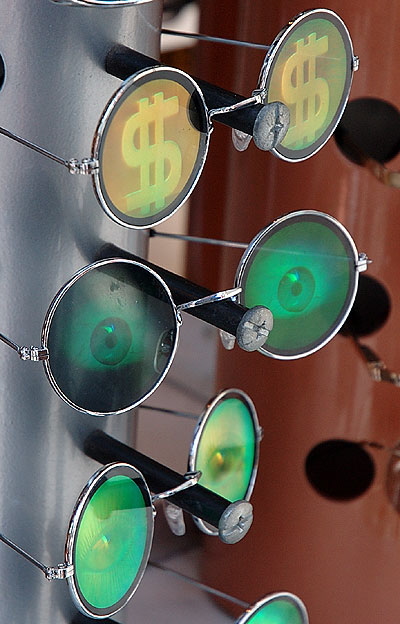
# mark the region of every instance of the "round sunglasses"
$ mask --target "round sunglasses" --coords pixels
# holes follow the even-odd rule
[[[165,498],[194,485],[199,476],[192,476],[172,490],[153,497],[141,473],[131,465],[123,463],[113,463],[103,467],[92,475],[77,500],[69,522],[65,546],[65,562],[54,567],[46,566],[1,533],[0,540],[41,570],[48,580],[67,580],[72,599],[81,613],[96,619],[112,616],[126,605],[136,590],[143,576],[149,557],[153,539],[155,509],[153,503],[156,498]]]
[[[99,204],[110,218],[121,225],[132,228],[141,229],[160,223],[174,214],[189,197],[201,174],[207,155],[212,126],[212,118],[217,115],[226,115],[243,108],[247,108],[261,103],[261,98],[257,95],[230,105],[210,110],[207,106],[201,89],[193,78],[179,69],[165,66],[154,66],[137,72],[126,80],[110,99],[101,116],[94,135],[91,157],[80,160],[74,158],[69,160],[60,157],[0,126],[0,133],[17,142],[64,166],[73,174],[91,174],[94,191]],[[259,120],[260,134],[269,134],[269,107],[262,106]]]
[[[237,288],[221,292],[177,306],[165,281],[152,269],[138,261],[116,258],[111,258],[92,263],[78,271],[58,292],[48,308],[42,328],[40,348],[20,346],[0,333],[0,340],[16,351],[23,360],[42,361],[51,386],[68,405],[79,411],[96,416],[123,413],[137,406],[156,390],[165,377],[172,364],[177,349],[182,310],[234,297],[239,293]]]
[[[278,219],[259,232],[250,244],[151,231],[151,235],[234,248],[240,248],[245,250],[236,270],[235,285],[242,289],[237,301],[248,307],[261,306],[271,311],[273,319],[273,329],[264,344],[258,348],[259,352],[277,359],[294,359],[306,356],[320,349],[335,336],[345,322],[352,308],[358,288],[359,274],[367,269],[369,261],[365,253],[358,253],[353,240],[342,224],[328,214],[311,210],[303,210],[290,213]],[[235,340],[224,332],[222,336],[224,345],[230,349]]]
[[[189,583],[197,588],[217,597],[246,608],[246,610],[239,618],[235,620],[235,624],[262,624],[308,624],[308,614],[304,603],[294,594],[287,592],[278,592],[267,595],[260,600],[253,604],[249,604],[244,601],[230,595],[207,585],[187,576],[160,563],[151,561],[149,565]]]
[[[290,118],[289,126],[281,139],[270,151],[280,158],[292,162],[298,162],[309,158],[322,148],[331,136],[343,114],[349,96],[354,72],[359,68],[359,58],[354,55],[352,42],[346,26],[341,18],[333,11],[326,9],[313,9],[302,12],[292,19],[279,33],[270,46],[201,35],[180,32],[164,29],[161,33],[168,35],[190,37],[208,41],[258,48],[268,48],[260,73],[257,88],[253,91],[253,95],[262,94],[264,103],[280,102],[288,109]],[[252,137],[243,132],[234,129],[232,138],[236,148],[241,151],[247,148]]]
[[[249,396],[244,391],[237,389],[227,389],[220,393],[208,403],[198,421],[190,448],[188,462],[188,471],[201,471],[200,484],[233,502],[240,500],[250,500],[256,478],[259,459],[259,447],[262,436],[262,430],[259,424],[255,407]],[[201,531],[209,535],[218,536],[216,529],[195,516],[194,521]]]
[[[249,501],[255,484],[259,460],[259,449],[263,431],[259,424],[256,410],[254,404],[248,395],[240,389],[230,388],[221,392],[209,401],[199,417],[179,411],[142,404],[141,409],[161,412],[197,420],[188,456],[188,471],[201,473],[199,484],[232,502],[239,501]],[[172,531],[179,535],[185,534],[185,525],[182,511],[170,502],[166,502],[165,515]],[[219,530],[194,514],[193,519],[200,530],[208,535],[219,536]]]

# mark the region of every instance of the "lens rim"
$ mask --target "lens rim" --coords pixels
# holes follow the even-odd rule
[[[71,407],[80,412],[94,416],[116,415],[124,413],[136,407],[146,400],[160,385],[166,376],[174,360],[179,340],[179,331],[181,323],[170,289],[164,280],[151,268],[135,260],[115,257],[97,261],[86,266],[77,271],[64,285],[57,293],[50,304],[46,314],[42,328],[41,337],[41,343],[45,349],[49,352],[49,357],[43,361],[44,369],[47,377],[52,387],[61,399]],[[175,339],[168,364],[157,380],[144,396],[138,399],[131,404],[118,410],[103,412],[88,409],[78,405],[71,400],[62,390],[58,385],[52,372],[51,365],[51,353],[48,348],[48,342],[53,318],[57,308],[63,298],[77,281],[91,271],[107,265],[116,264],[116,263],[125,264],[138,267],[146,271],[160,283],[170,304],[175,321]]]
[[[234,388],[230,388],[222,391],[209,400],[202,412],[196,424],[189,451],[188,462],[188,471],[196,471],[196,462],[202,436],[205,428],[211,416],[216,408],[224,401],[229,398],[235,398],[241,400],[250,413],[254,431],[255,446],[253,464],[251,475],[245,494],[241,500],[249,501],[254,488],[258,469],[260,453],[260,444],[263,434],[262,428],[260,426],[256,409],[253,402],[247,393],[240,389]],[[200,518],[193,516],[193,520],[196,526],[204,533],[210,536],[219,536],[218,530],[214,527]]]
[[[345,82],[339,106],[331,122],[319,139],[309,146],[301,150],[294,150],[286,148],[281,144],[274,147],[271,152],[281,159],[290,162],[299,162],[309,158],[319,151],[327,142],[335,130],[341,118],[347,103],[350,93],[355,67],[355,59],[352,41],[348,30],[342,19],[334,11],[327,9],[312,9],[300,13],[296,16],[281,30],[272,43],[265,57],[261,70],[257,89],[266,91],[268,101],[268,91],[277,59],[288,39],[299,26],[308,21],[320,18],[330,22],[336,27],[342,38],[347,55],[347,65]]]
[[[115,462],[103,466],[92,475],[81,492],[75,504],[70,520],[65,545],[65,560],[67,564],[73,566],[74,572],[67,580],[73,601],[80,612],[93,618],[98,619],[113,615],[122,609],[132,597],[140,583],[147,566],[153,540],[154,528],[154,509],[150,492],[142,473],[133,466],[122,462]],[[104,483],[110,478],[116,476],[129,476],[136,484],[140,483],[140,488],[145,501],[147,514],[147,533],[144,553],[139,570],[132,585],[122,598],[114,606],[107,608],[96,608],[89,605],[79,588],[75,573],[75,553],[76,543],[80,522],[87,507],[94,494],[99,488]]]
[[[211,132],[211,124],[209,118],[208,110],[203,93],[192,77],[182,70],[168,66],[155,66],[137,72],[124,81],[121,86],[114,94],[107,104],[100,118],[94,137],[92,147],[92,158],[99,163],[99,168],[95,170],[92,179],[95,195],[106,214],[114,221],[123,226],[134,229],[147,229],[161,223],[173,215],[188,199],[195,187],[200,177],[206,160]],[[173,202],[159,214],[145,219],[139,219],[135,217],[124,216],[113,204],[106,191],[102,176],[101,167],[102,152],[109,125],[113,120],[114,114],[125,99],[140,85],[163,77],[176,82],[185,88],[191,89],[196,96],[196,101],[201,107],[200,113],[202,114],[201,125],[205,129],[200,132],[200,142],[197,156],[192,172],[183,188]]]
[[[246,624],[257,612],[263,608],[266,604],[284,599],[294,604],[298,611],[301,617],[301,624],[309,624],[308,612],[302,600],[294,594],[289,592],[276,592],[266,596],[257,602],[249,606],[249,608],[236,620],[234,624]]]
[[[279,352],[268,345],[268,340],[257,351],[275,359],[286,360],[292,360],[307,356],[317,351],[327,344],[338,332],[346,320],[354,303],[358,286],[359,270],[358,266],[359,256],[355,243],[347,230],[340,222],[330,215],[319,211],[306,210],[292,212],[279,218],[262,230],[255,236],[246,249],[238,265],[235,277],[235,287],[243,288],[238,297],[239,304],[245,305],[245,297],[246,277],[259,248],[275,233],[293,222],[305,220],[305,221],[316,222],[325,225],[332,231],[336,229],[339,236],[349,253],[349,259],[354,259],[354,264],[347,295],[340,317],[334,327],[317,342],[309,347],[290,354]]]
[[[111,8],[115,7],[128,6],[132,6],[147,3],[152,0],[86,0],[52,0],[53,3],[62,5],[71,6],[99,6]]]

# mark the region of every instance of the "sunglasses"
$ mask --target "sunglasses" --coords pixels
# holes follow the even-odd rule
[[[86,174],[91,176],[96,197],[101,207],[112,220],[126,227],[141,229],[160,223],[174,214],[189,197],[201,174],[206,159],[212,127],[212,117],[222,114],[228,115],[236,110],[253,106],[260,103],[260,97],[256,96],[222,108],[208,109],[201,90],[193,78],[184,72],[175,68],[158,66],[145,69],[130,76],[114,94],[101,115],[93,140],[91,157],[80,160],[74,159],[67,160],[54,154],[4,128],[0,128],[0,133],[17,142],[64,166],[73,174]],[[269,127],[265,132],[265,124],[269,125],[268,109],[262,105],[258,123],[261,135],[269,134]],[[274,104],[274,119],[278,113]]]
[[[298,597],[291,593],[287,592],[277,592],[266,596],[254,604],[249,604],[226,593],[209,586],[185,575],[169,568],[160,563],[152,561],[148,564],[152,567],[174,576],[206,592],[247,609],[239,618],[235,620],[235,624],[262,624],[308,624],[308,616],[306,608],[304,604]]]
[[[267,595],[260,600],[253,604],[249,604],[226,593],[209,586],[161,564],[157,562],[149,561],[148,565],[153,568],[160,570],[194,586],[203,591],[234,604],[238,605],[246,609],[235,622],[235,624],[308,624],[309,620],[307,610],[303,602],[294,594],[287,592],[278,592]],[[85,616],[79,614],[73,620],[72,624],[89,624],[90,620]],[[107,624],[118,624],[113,620],[107,620]]]
[[[98,619],[111,616],[124,607],[136,590],[145,571],[152,546],[155,510],[153,503],[157,498],[164,498],[191,487],[197,482],[198,476],[192,476],[175,488],[153,497],[141,473],[131,465],[123,463],[113,463],[103,467],[92,475],[77,500],[69,522],[65,546],[65,562],[51,568],[37,560],[1,533],[0,540],[43,572],[47,580],[67,580],[73,602],[82,614]]]
[[[232,388],[222,391],[208,402],[197,421],[189,451],[188,471],[201,473],[199,484],[232,502],[242,500],[250,500],[256,478],[259,459],[259,448],[263,433],[258,421],[256,409],[251,399],[244,391]],[[185,534],[183,514],[180,509],[172,510],[166,509],[167,520],[172,519],[172,531],[178,526],[177,534]],[[193,516],[194,522],[202,532],[214,536],[218,535],[218,531],[198,517]],[[194,417],[184,413],[150,406],[142,405],[142,409],[174,414],[178,416]],[[167,508],[173,504],[166,502]]]
[[[286,106],[289,111],[290,123],[284,137],[272,148],[272,152],[281,159],[292,162],[298,162],[310,157],[320,150],[332,135],[344,111],[349,96],[354,72],[359,68],[359,58],[354,55],[352,42],[348,30],[341,18],[333,11],[326,9],[313,9],[302,12],[291,20],[279,33],[268,49],[260,73],[257,87],[252,95],[262,94],[264,103],[279,102]],[[265,46],[215,37],[185,33],[164,29],[162,33],[168,35],[191,37],[215,42],[264,48]],[[241,151],[248,146],[251,137],[240,131],[233,130],[234,145]]]
[[[365,253],[358,253],[353,240],[342,224],[329,215],[318,211],[304,210],[290,213],[278,219],[257,234],[249,244],[196,237],[168,234],[152,231],[152,235],[177,238],[191,242],[214,244],[228,247],[245,249],[236,271],[235,286],[242,288],[238,298],[239,303],[252,308],[259,305],[269,309],[273,317],[273,329],[266,342],[257,350],[266,355],[277,359],[290,360],[306,356],[325,346],[338,332],[350,313],[357,292],[359,273],[366,270],[369,261]],[[225,338],[226,344],[229,349],[229,340]]]
[[[253,507],[247,500],[237,500],[231,501],[201,484],[197,483],[190,489],[190,496],[185,492],[173,494],[170,500],[175,510],[179,508],[199,518],[205,523],[214,527],[221,541],[227,544],[234,544],[243,539],[251,527],[253,519]],[[84,451],[87,456],[102,464],[122,462],[136,466],[144,476],[152,492],[160,492],[169,487],[173,490],[181,485],[185,477],[105,433],[101,429],[90,433],[87,437],[84,444]],[[181,536],[184,532],[174,531],[179,522],[170,522],[171,518],[167,510],[166,517],[172,532]],[[189,475],[194,474],[201,478],[201,471],[189,471]]]
[[[42,361],[48,379],[55,392],[70,406],[79,411],[96,416],[123,413],[137,406],[156,390],[163,380],[172,364],[177,348],[182,311],[233,297],[239,293],[237,288],[212,294],[177,306],[165,281],[152,269],[137,261],[118,258],[112,258],[95,262],[79,270],[55,295],[46,313],[41,334],[41,348],[20,346],[1,333],[0,340],[17,352],[23,360]]]

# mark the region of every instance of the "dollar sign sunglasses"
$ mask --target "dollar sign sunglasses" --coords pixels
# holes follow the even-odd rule
[[[144,69],[131,75],[114,94],[103,111],[94,135],[91,157],[80,160],[74,158],[67,160],[50,152],[4,128],[0,128],[0,133],[64,166],[73,174],[86,174],[91,176],[95,195],[101,207],[110,218],[121,225],[137,229],[147,228],[163,221],[172,215],[188,198],[200,177],[207,155],[212,126],[212,119],[216,116],[228,117],[235,111],[252,109],[255,114],[252,118],[263,149],[267,149],[283,135],[287,127],[288,116],[285,123],[285,107],[278,103],[263,105],[258,94],[245,100],[238,96],[233,104],[221,106],[211,109],[207,107],[202,91],[194,79],[184,72],[175,68],[158,66]],[[218,87],[211,87],[212,92],[218,91]]]
[[[246,609],[233,624],[308,624],[309,620],[307,610],[304,604],[300,598],[292,593],[288,592],[277,592],[266,595],[260,600],[253,604],[248,603],[222,591],[198,581],[166,566],[159,562],[149,561],[148,566],[161,571],[212,595],[237,605]],[[85,616],[79,614],[73,620],[72,624],[89,624],[90,620]],[[117,624],[115,621],[110,619],[106,624]]]
[[[47,580],[67,580],[72,599],[81,613],[96,619],[112,616],[126,605],[138,587],[145,571],[149,557],[153,539],[155,509],[154,502],[158,499],[167,498],[197,484],[198,475],[189,475],[175,488],[152,496],[143,475],[132,465],[120,462],[106,465],[94,473],[84,487],[76,502],[70,519],[66,537],[64,562],[56,566],[48,566],[39,561],[0,532],[0,540],[43,572]]]
[[[263,103],[280,102],[288,108],[290,115],[289,127],[283,139],[271,149],[272,153],[285,161],[298,162],[313,156],[328,141],[335,129],[343,113],[349,96],[354,72],[359,68],[359,58],[354,55],[352,42],[348,31],[342,19],[334,12],[328,9],[312,9],[300,13],[285,26],[270,45],[261,68],[257,87],[252,94],[262,94]],[[165,29],[161,31],[166,35],[191,37],[216,42],[265,48],[265,46],[204,35],[185,33]],[[240,150],[246,149],[252,137],[234,128],[233,133],[234,145]]]
[[[182,412],[142,404],[141,409],[161,412],[183,417],[196,419],[197,421],[189,451],[188,468],[189,472],[201,472],[199,484],[232,502],[250,499],[256,479],[259,459],[259,448],[263,433],[258,421],[257,414],[254,404],[248,395],[240,389],[232,388],[223,391],[209,400],[199,417]],[[171,520],[172,524],[171,528],[178,526],[177,534],[185,533],[183,514],[179,508],[166,510],[167,520]],[[203,519],[193,516],[194,521],[200,530],[208,535],[217,536],[219,532]],[[167,507],[174,507],[173,503],[166,502]]]
[[[270,310],[273,317],[273,331],[258,351],[273,358],[289,360],[306,356],[320,349],[332,339],[344,324],[352,308],[358,288],[359,274],[367,269],[369,261],[365,253],[358,253],[353,240],[342,224],[329,215],[318,211],[305,210],[293,212],[276,220],[258,233],[249,244],[151,231],[151,235],[182,239],[194,242],[241,248],[245,250],[236,269],[235,286],[241,287],[238,302],[250,307],[260,305]],[[224,335],[225,345],[230,346],[229,336]]]
[[[20,346],[1,333],[0,340],[17,352],[23,360],[42,361],[50,384],[59,396],[71,407],[87,414],[102,415],[123,413],[138,405],[155,391],[167,374],[176,353],[182,311],[236,297],[239,288],[223,291],[176,306],[166,282],[152,269],[137,261],[119,258],[107,258],[83,267],[55,295],[47,311],[41,332],[41,347]]]

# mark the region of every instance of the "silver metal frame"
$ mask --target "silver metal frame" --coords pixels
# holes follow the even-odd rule
[[[43,572],[47,580],[67,580],[73,602],[80,612],[94,619],[101,619],[112,616],[123,608],[129,601],[138,587],[146,569],[152,546],[154,531],[154,520],[156,513],[154,502],[159,499],[167,498],[196,485],[200,477],[200,472],[186,474],[184,481],[175,487],[155,495],[151,495],[148,485],[141,472],[131,465],[123,462],[116,462],[106,465],[97,470],[90,478],[81,492],[76,502],[70,518],[65,545],[65,557],[64,562],[55,566],[47,566],[35,558],[4,535],[0,533],[0,540]],[[110,608],[95,608],[88,604],[83,595],[75,578],[75,551],[77,535],[82,517],[94,493],[109,477],[110,473],[127,476],[136,483],[140,480],[140,488],[144,496],[147,513],[147,531],[145,549],[138,571],[132,584],[123,597]]]
[[[181,311],[186,309],[235,297],[241,292],[241,287],[218,292],[203,298],[176,306],[174,302],[169,288],[163,279],[151,268],[135,260],[116,258],[110,258],[92,263],[84,267],[74,274],[57,293],[51,302],[46,313],[41,332],[41,347],[32,347],[20,346],[2,334],[0,334],[0,340],[17,352],[22,360],[39,361],[43,362],[46,375],[53,389],[62,400],[77,411],[94,416],[100,416],[122,414],[137,406],[147,399],[160,385],[169,371],[175,356],[179,338],[179,329],[182,322]],[[170,355],[168,364],[156,382],[145,395],[130,405],[119,410],[108,412],[100,412],[89,410],[77,405],[67,397],[59,387],[53,375],[51,368],[51,355],[48,348],[48,341],[52,320],[59,304],[72,285],[89,272],[103,266],[117,263],[132,265],[139,267],[153,276],[159,282],[165,293],[170,304],[175,320],[175,341]]]
[[[299,162],[312,156],[323,147],[333,133],[342,115],[348,99],[351,87],[354,72],[359,68],[359,61],[358,57],[354,55],[352,41],[347,28],[342,20],[334,11],[327,9],[313,9],[302,12],[292,19],[280,32],[276,37],[270,47],[267,53],[262,66],[259,77],[258,86],[255,92],[262,92],[267,99],[268,97],[268,89],[271,79],[275,62],[280,52],[286,41],[297,27],[307,21],[320,17],[333,23],[342,35],[343,42],[348,53],[348,64],[346,80],[340,104],[336,114],[329,127],[313,146],[300,151],[296,157],[295,150],[289,150],[281,145],[276,146],[271,150],[277,157],[290,162]]]
[[[77,6],[100,7],[107,8],[131,6],[147,3],[153,0],[90,0],[50,0],[54,3],[66,6]]]
[[[47,377],[52,387],[55,391],[68,405],[77,410],[94,416],[115,415],[121,414],[130,410],[137,406],[148,398],[160,385],[169,371],[175,356],[179,339],[179,330],[182,323],[177,307],[174,302],[169,288],[162,278],[154,271],[142,263],[132,260],[116,258],[101,260],[90,264],[78,271],[58,292],[52,301],[47,311],[42,329],[41,338],[42,345],[48,352],[48,356],[43,362]],[[135,402],[131,405],[117,411],[104,413],[86,410],[72,402],[61,390],[58,386],[51,371],[51,356],[47,348],[49,333],[54,314],[61,300],[75,282],[92,270],[106,265],[120,263],[134,265],[149,272],[152,276],[158,280],[164,289],[176,319],[175,332],[175,340],[168,364],[156,383],[149,390],[144,397]]]
[[[308,614],[304,603],[295,595],[289,592],[277,592],[266,596],[256,603],[250,606],[235,622],[235,624],[244,624],[249,623],[254,615],[267,604],[276,601],[283,599],[287,600],[295,605],[301,617],[301,624],[308,624],[309,622]]]
[[[329,342],[337,333],[344,323],[352,307],[357,292],[359,272],[366,270],[369,261],[365,253],[358,253],[354,242],[349,233],[341,223],[331,216],[325,213],[319,211],[307,210],[303,210],[290,213],[276,220],[258,233],[255,238],[251,241],[239,262],[235,277],[235,286],[242,286],[242,292],[239,296],[239,302],[244,304],[245,290],[243,282],[247,270],[251,264],[254,254],[268,237],[287,223],[294,219],[304,218],[314,216],[318,219],[325,220],[334,226],[342,235],[346,241],[350,252],[354,259],[354,283],[352,293],[348,297],[347,305],[343,311],[341,318],[329,334],[315,346],[297,354],[291,355],[287,355],[275,353],[267,342],[257,351],[273,358],[284,360],[292,360],[307,356],[317,351]]]
[[[263,429],[260,427],[256,410],[253,402],[247,394],[242,390],[235,388],[230,388],[222,391],[210,400],[204,409],[197,422],[189,451],[188,464],[188,470],[194,471],[198,451],[202,435],[209,419],[214,410],[221,402],[230,397],[239,398],[246,406],[250,412],[253,424],[255,441],[255,449],[253,465],[251,476],[246,492],[242,500],[249,501],[254,488],[258,469],[260,450],[260,445],[263,435]],[[211,536],[219,536],[219,531],[201,519],[193,516],[193,519],[198,528],[204,533]]]
[[[206,126],[206,136],[200,140],[199,151],[193,171],[184,189],[173,203],[174,207],[161,219],[151,219],[144,225],[130,223],[121,218],[111,209],[102,184],[100,166],[94,170],[93,183],[96,197],[108,216],[121,225],[138,229],[144,229],[164,221],[174,214],[188,198],[196,185],[204,166],[206,160],[212,127],[209,114],[203,94],[201,90],[193,78],[181,70],[166,66],[156,66],[137,72],[127,79],[109,101],[101,117],[94,136],[92,151],[92,159],[100,164],[101,158],[102,140],[110,122],[112,123],[113,116],[118,108],[119,103],[141,84],[163,75],[167,76],[171,74],[177,77],[177,82],[182,85],[189,84],[193,89],[203,109],[204,117],[202,121]]]
[[[81,594],[74,573],[66,579],[74,602],[79,611],[95,619],[99,619],[112,616],[123,608],[129,601],[137,589],[145,572],[150,554],[153,540],[155,510],[153,504],[153,500],[146,482],[142,474],[134,466],[121,462],[106,465],[97,470],[89,480],[78,498],[71,516],[65,546],[65,563],[75,569],[75,547],[77,534],[82,516],[93,494],[110,473],[125,474],[129,471],[132,475],[132,480],[141,481],[141,488],[146,494],[148,506],[150,513],[148,513],[148,529],[144,554],[135,581],[123,599],[111,609],[101,609],[94,611],[89,608]]]

